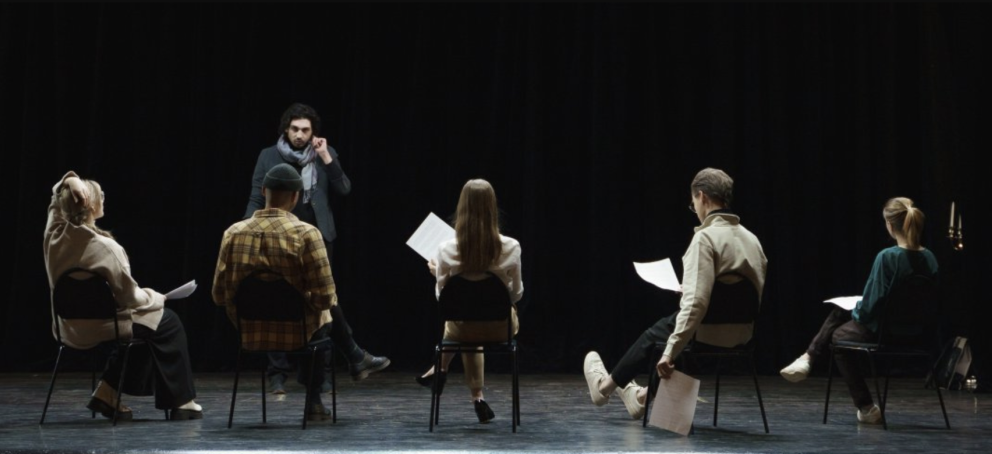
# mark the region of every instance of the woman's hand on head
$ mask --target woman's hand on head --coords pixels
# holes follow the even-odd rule
[[[85,208],[90,206],[90,187],[78,177],[70,177],[65,180],[63,184],[68,187],[75,201]]]

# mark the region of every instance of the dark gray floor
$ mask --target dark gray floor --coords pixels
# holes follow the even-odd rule
[[[605,407],[592,406],[582,375],[525,375],[521,377],[522,425],[515,435],[510,430],[509,376],[496,374],[487,376],[486,395],[498,417],[492,424],[479,425],[460,377],[451,376],[442,404],[441,425],[432,433],[428,433],[429,391],[413,382],[412,374],[387,370],[355,385],[347,376],[339,382],[338,423],[314,423],[305,431],[300,430],[303,393],[294,383],[284,402],[268,401],[268,424],[262,425],[257,372],[242,381],[233,429],[226,428],[233,374],[197,374],[198,400],[205,408],[205,418],[197,421],[168,422],[153,408],[152,397],[126,397],[125,402],[135,410],[135,421],[121,423],[115,428],[99,416],[93,420],[85,407],[89,393],[89,375],[68,373],[60,376],[45,425],[38,426],[49,378],[47,374],[0,374],[0,452],[93,453],[113,452],[264,451],[297,452],[413,451],[454,452],[865,452],[935,453],[992,452],[992,405],[987,395],[955,391],[944,392],[952,429],[944,429],[935,393],[921,388],[919,380],[895,380],[888,409],[890,430],[858,424],[845,389],[836,387],[828,425],[821,424],[826,379],[816,377],[795,385],[776,376],[760,377],[771,433],[765,435],[750,379],[724,376],[721,391],[719,428],[712,427],[712,403],[700,403],[696,411],[696,434],[686,438],[632,421],[616,395]],[[712,377],[702,376],[700,396],[712,402]]]

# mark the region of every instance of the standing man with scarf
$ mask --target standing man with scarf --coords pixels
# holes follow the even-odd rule
[[[252,191],[243,219],[251,218],[256,211],[265,208],[265,199],[261,192],[266,173],[278,164],[286,163],[294,167],[302,175],[303,184],[298,203],[292,212],[301,220],[317,227],[326,246],[328,258],[332,258],[332,246],[336,233],[333,215],[330,204],[330,194],[347,195],[351,189],[351,183],[342,168],[336,150],[327,143],[327,139],[319,136],[321,123],[320,118],[311,106],[295,102],[282,115],[280,126],[280,137],[275,145],[262,150],[258,158],[252,181]],[[373,356],[359,347],[352,338],[352,331],[338,305],[332,307],[331,314],[334,321],[331,333],[332,341],[348,360],[353,380],[360,381],[372,373],[386,368],[390,363],[389,358]],[[273,393],[284,394],[284,383],[291,368],[286,354],[269,354],[268,375]]]

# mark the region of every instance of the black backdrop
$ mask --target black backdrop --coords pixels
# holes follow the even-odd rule
[[[631,262],[681,257],[697,219],[687,211],[690,178],[703,166],[722,167],[736,179],[736,211],[763,242],[770,266],[760,330],[760,372],[773,373],[800,353],[828,311],[823,298],[860,293],[876,251],[890,244],[879,212],[891,196],[911,196],[929,216],[924,242],[938,254],[947,286],[945,333],[986,340],[977,323],[983,270],[976,260],[988,252],[978,205],[985,196],[978,150],[988,149],[989,5],[868,4],[730,4],[278,5],[0,5],[0,106],[8,222],[0,329],[0,370],[45,371],[54,359],[47,286],[40,246],[50,188],[69,168],[100,182],[107,192],[107,215],[101,222],[127,248],[137,282],[164,292],[193,278],[201,287],[190,299],[168,303],[185,322],[196,371],[229,369],[236,343],[232,327],[209,298],[220,234],[244,212],[257,152],[277,139],[279,114],[294,100],[314,105],[355,189],[333,203],[339,231],[333,264],[340,297],[362,347],[392,357],[396,368],[425,368],[431,353],[432,279],[420,257],[403,244],[429,211],[449,217],[465,180],[482,176],[493,183],[505,216],[504,232],[522,242],[525,290],[521,335],[526,371],[578,371],[585,351],[597,348],[611,366],[642,329],[677,308],[677,296],[654,288],[637,277]],[[965,252],[952,252],[945,237],[951,199],[970,223]]]

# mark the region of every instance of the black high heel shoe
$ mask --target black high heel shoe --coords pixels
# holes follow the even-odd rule
[[[418,383],[424,387],[431,388],[434,382],[434,374],[426,376],[416,376],[415,378]],[[438,382],[438,387],[437,394],[442,394],[445,383],[446,385],[447,372],[440,372],[437,378]]]
[[[484,400],[480,399],[480,400],[474,402],[475,411],[480,422],[484,424],[495,418],[495,414]]]

